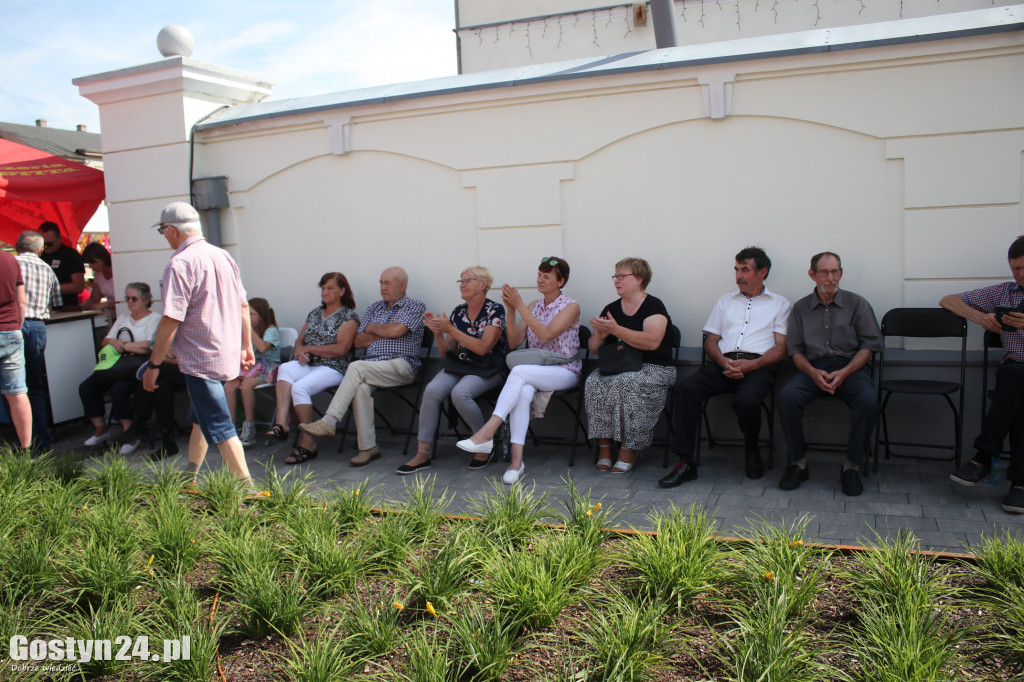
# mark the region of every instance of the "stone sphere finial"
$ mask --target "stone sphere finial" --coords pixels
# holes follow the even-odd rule
[[[194,41],[192,35],[185,27],[177,25],[169,25],[161,29],[157,37],[157,46],[160,52],[164,57],[181,56],[188,57],[192,54],[194,46]]]

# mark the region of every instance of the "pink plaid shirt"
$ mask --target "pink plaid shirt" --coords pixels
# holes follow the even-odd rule
[[[198,235],[188,239],[180,245],[167,264],[160,284],[163,298],[163,315],[181,322],[172,344],[182,373],[206,379],[225,381],[238,377],[242,334],[241,306],[246,297],[237,265],[227,252],[210,244],[202,236]]]

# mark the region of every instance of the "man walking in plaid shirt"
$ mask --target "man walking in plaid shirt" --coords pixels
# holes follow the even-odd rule
[[[32,416],[32,436],[33,446],[44,451],[52,448],[52,441],[47,428],[48,418],[43,379],[44,353],[47,339],[45,321],[50,318],[50,309],[60,309],[63,303],[59,282],[52,268],[40,258],[44,245],[44,237],[39,231],[29,230],[21,233],[16,242],[16,258],[22,274],[27,303],[26,315],[22,328],[24,346],[26,381]]]
[[[351,405],[356,424],[359,453],[350,460],[351,466],[362,466],[382,455],[376,442],[372,393],[374,389],[411,383],[420,364],[419,352],[423,336],[424,303],[405,296],[408,280],[408,274],[401,267],[390,267],[382,272],[380,279],[381,300],[369,306],[359,328],[354,344],[358,348],[367,348],[362,360],[350,363],[323,419],[316,422],[299,425],[299,429],[313,437],[330,437],[335,434],[337,423]]]
[[[153,225],[175,250],[161,278],[163,314],[157,330],[149,365],[143,376],[143,389],[155,391],[160,366],[172,344],[191,402],[189,416],[194,425],[189,443],[187,473],[196,474],[204,461],[209,442],[215,444],[232,473],[247,484],[250,492],[254,492],[243,449],[227,406],[223,384],[254,364],[248,303],[237,265],[227,252],[208,243],[202,235],[199,213],[186,202],[173,202],[164,208],[159,222]]]

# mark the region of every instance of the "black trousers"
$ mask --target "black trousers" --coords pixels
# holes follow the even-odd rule
[[[1009,434],[1011,455],[1007,476],[1010,481],[1024,483],[1024,364],[1008,361],[999,365],[996,372],[996,380],[990,407],[982,423],[981,432],[973,443],[977,451],[976,459],[984,463],[990,462],[992,457],[999,453],[1006,438]]]
[[[173,431],[177,429],[177,424],[175,418],[174,403],[176,390],[185,389],[185,380],[176,363],[164,362],[158,370],[157,386],[154,392],[146,391],[140,384],[136,390],[133,400],[133,408],[136,420],[142,425],[147,424],[155,408],[159,426],[162,431]]]
[[[725,393],[735,394],[732,406],[737,415],[740,428],[744,436],[746,453],[757,451],[761,424],[761,402],[773,389],[777,371],[777,365],[761,368],[747,374],[740,380],[725,377],[723,368],[716,363],[710,362],[703,365],[694,373],[676,382],[674,390],[673,428],[677,436],[673,444],[673,451],[682,459],[693,463],[698,423],[701,418],[701,405],[706,398]]]

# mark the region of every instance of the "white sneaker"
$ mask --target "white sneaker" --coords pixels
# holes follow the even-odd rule
[[[517,483],[525,473],[525,463],[522,463],[518,470],[512,469],[508,469],[503,475],[502,479],[504,483],[509,485]]]
[[[242,445],[245,446],[252,446],[256,441],[256,431],[254,422],[244,421],[239,438]]]
[[[108,431],[98,435],[94,435],[88,438],[84,443],[85,446],[95,446],[100,445],[104,443],[110,439],[110,432],[108,428]]]
[[[131,455],[139,448],[141,444],[141,440],[138,440],[133,443],[126,443],[121,445],[120,450],[120,455]]]

